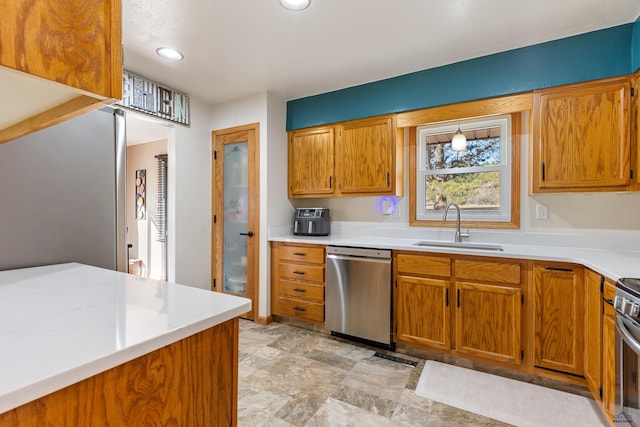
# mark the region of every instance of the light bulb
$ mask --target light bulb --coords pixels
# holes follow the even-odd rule
[[[461,132],[460,128],[460,126],[451,141],[453,151],[462,151],[466,150],[467,144],[466,145],[467,140],[465,135]]]
[[[179,61],[183,59],[183,54],[176,50],[172,48],[166,47],[160,47],[156,49],[156,53],[162,58],[174,61]]]
[[[290,10],[294,11],[298,11],[306,9],[310,4],[310,0],[280,0],[281,5],[287,9]]]

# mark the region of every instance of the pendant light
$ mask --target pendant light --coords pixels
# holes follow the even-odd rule
[[[465,151],[467,147],[467,143],[466,145],[467,140],[465,135],[461,132],[460,125],[459,125],[457,131],[451,140],[452,148],[455,151]]]

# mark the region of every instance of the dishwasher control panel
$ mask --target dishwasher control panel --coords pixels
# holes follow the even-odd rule
[[[338,255],[358,257],[372,258],[391,259],[391,250],[386,250],[382,249],[353,247],[331,246],[327,246],[326,251],[327,255],[333,254],[334,255]]]

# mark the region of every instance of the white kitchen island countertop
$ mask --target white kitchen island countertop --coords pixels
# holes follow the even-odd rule
[[[212,327],[234,318],[250,310],[251,300],[187,286],[159,281],[75,263],[50,266],[0,271],[0,413],[9,410]]]

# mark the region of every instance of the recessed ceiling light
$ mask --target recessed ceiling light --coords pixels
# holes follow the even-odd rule
[[[280,0],[281,5],[287,9],[290,10],[294,11],[298,11],[306,9],[310,4],[311,0]]]
[[[160,47],[156,49],[156,54],[165,59],[173,61],[179,61],[183,59],[183,54],[176,50],[171,48],[165,47]]]

